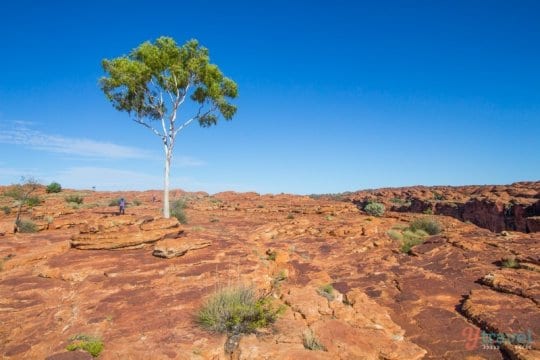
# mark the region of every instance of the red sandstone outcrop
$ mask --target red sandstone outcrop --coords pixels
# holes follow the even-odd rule
[[[390,188],[362,191],[340,195],[342,199],[353,202],[363,208],[368,201],[383,202],[388,210],[403,212],[428,213],[450,216],[463,221],[469,221],[481,227],[497,232],[508,230],[527,232],[535,232],[540,231],[540,182],[522,182],[510,185],[496,186],[465,186],[453,187],[449,186]]]
[[[158,242],[154,247],[152,255],[159,257],[166,258],[171,258],[185,255],[189,251],[200,249],[210,246],[213,242],[206,240],[192,239],[183,237],[185,238],[166,239]]]
[[[285,311],[272,328],[241,337],[232,355],[239,359],[504,359],[537,359],[539,335],[540,233],[507,232],[501,235],[446,216],[435,216],[445,229],[441,234],[430,237],[407,254],[400,252],[400,242],[389,235],[389,230],[402,229],[421,214],[390,212],[380,218],[365,215],[352,203],[298,196],[223,193],[215,195],[177,193],[187,197],[187,225],[160,218],[160,203],[151,201],[159,192],[104,193],[86,192],[79,208],[66,203],[63,195],[45,195],[40,207],[25,210],[25,217],[45,220],[49,227],[35,234],[7,233],[0,238],[0,353],[5,359],[88,358],[86,353],[65,351],[69,338],[79,333],[101,337],[105,347],[99,359],[230,359],[223,349],[227,336],[206,332],[193,319],[204,300],[221,286],[238,282],[251,284],[261,292],[270,293],[275,302],[285,306]],[[481,332],[496,334],[530,334],[533,344],[503,342],[490,349],[483,348]],[[128,200],[127,214],[120,217],[109,203],[120,195]],[[306,332],[316,337],[327,351],[305,349],[304,340]],[[535,195],[521,187],[521,192],[507,190],[508,196]],[[321,288],[330,286],[334,289],[332,298],[321,295]],[[515,258],[514,267],[505,268],[502,259]],[[0,214],[0,222],[12,222],[13,215]],[[467,197],[448,192],[447,196],[462,200]],[[141,205],[129,205],[133,199],[140,199]],[[167,258],[151,256],[157,250]]]

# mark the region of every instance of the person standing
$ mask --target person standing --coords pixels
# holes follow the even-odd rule
[[[124,198],[120,198],[119,203],[119,215],[121,215],[125,214],[125,206],[126,204]]]

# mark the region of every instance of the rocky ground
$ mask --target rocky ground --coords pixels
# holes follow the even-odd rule
[[[295,196],[222,193],[212,196],[202,193],[187,194],[187,224],[160,218],[159,192],[78,192],[85,199],[81,205],[68,204],[63,198],[74,191],[52,194],[38,193],[45,202],[24,212],[23,217],[35,221],[40,231],[32,234],[12,233],[15,207],[10,215],[0,212],[0,352],[4,359],[91,359],[89,353],[65,351],[70,338],[80,333],[101,337],[105,347],[99,359],[524,359],[540,359],[540,232],[493,232],[449,216],[433,215],[445,228],[441,234],[429,237],[406,254],[399,250],[401,244],[387,233],[404,229],[413,219],[427,215],[403,212],[388,212],[382,217],[368,216],[351,202]],[[232,355],[224,352],[226,336],[202,330],[194,318],[203,301],[219,287],[237,283],[254,285],[260,292],[271,293],[276,303],[283,304],[285,311],[272,328],[242,337]],[[326,350],[307,350],[303,343],[304,333],[310,330]],[[118,216],[110,201],[123,195],[128,201],[126,215]],[[334,289],[332,298],[320,295],[322,286],[331,284]],[[490,341],[487,335],[512,338],[514,343]],[[0,196],[0,206],[13,206],[13,200]],[[505,267],[502,259],[515,259],[516,267]],[[528,199],[534,199],[536,189],[533,185]],[[173,197],[186,196],[181,191]]]
[[[439,186],[431,187],[419,186],[400,188],[391,188],[361,191],[352,193],[336,194],[325,198],[337,197],[342,200],[352,201],[362,207],[369,201],[377,201],[385,204],[389,210],[402,212],[429,213],[454,217],[462,221],[468,221],[495,232],[510,230],[525,232],[540,232],[540,181],[535,182],[522,182],[508,185],[472,186]]]

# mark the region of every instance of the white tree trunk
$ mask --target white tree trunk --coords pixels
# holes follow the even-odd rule
[[[169,186],[170,170],[170,166],[172,154],[170,148],[165,144],[165,159],[164,178],[164,182],[163,205],[163,216],[166,218],[170,218],[170,214],[169,193]]]

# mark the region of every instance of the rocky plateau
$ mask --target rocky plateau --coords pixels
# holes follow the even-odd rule
[[[36,193],[43,201],[33,208],[23,207],[22,218],[34,221],[37,233],[14,232],[15,206],[13,199],[0,195],[0,207],[12,209],[9,214],[0,211],[0,354],[3,359],[92,359],[87,352],[65,350],[70,338],[78,334],[89,334],[103,339],[104,349],[98,359],[540,359],[540,181],[501,186],[427,187],[384,189],[320,197],[223,192],[214,195],[173,191],[170,197],[186,199],[187,224],[161,217],[161,192],[103,192],[66,190],[56,194]],[[196,324],[195,315],[203,302],[219,287],[234,283],[251,284],[262,293],[269,293],[285,310],[272,327],[241,337],[232,352],[226,352],[227,335],[208,332]],[[392,233],[407,228],[413,219],[430,217],[441,223],[443,230],[404,253]],[[370,216],[361,210],[370,199],[385,203],[387,212],[381,217]],[[307,330],[316,336],[325,349],[309,351],[303,342]],[[128,202],[125,215],[119,215],[110,201],[123,196]],[[65,197],[75,193],[84,199],[81,205],[65,202]],[[333,297],[321,296],[321,287],[332,285]]]

